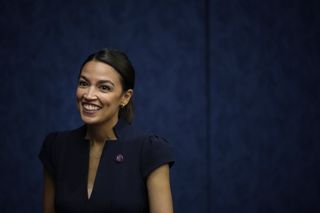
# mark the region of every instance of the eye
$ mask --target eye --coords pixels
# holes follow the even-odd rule
[[[88,86],[88,83],[86,81],[82,80],[81,79],[78,83],[79,88],[80,87],[84,87]]]
[[[112,87],[107,85],[102,85],[98,88],[100,88],[100,90],[104,91],[102,92],[107,92],[112,90]]]

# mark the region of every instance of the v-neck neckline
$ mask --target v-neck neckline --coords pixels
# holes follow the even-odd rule
[[[86,201],[91,201],[93,200],[97,190],[97,184],[99,181],[100,172],[101,168],[101,164],[103,164],[103,161],[105,157],[105,153],[107,148],[110,144],[117,143],[118,143],[122,140],[118,140],[124,135],[121,134],[126,125],[124,120],[120,119],[119,119],[117,123],[113,128],[115,134],[117,138],[117,139],[106,140],[101,155],[97,168],[95,179],[93,183],[93,185],[92,190],[89,198],[88,193],[88,183],[89,171],[90,161],[89,163],[90,157],[90,140],[86,139],[85,140],[86,132],[86,125],[83,126],[83,132],[82,136],[83,140],[87,143],[86,156],[86,168],[85,189],[85,195]]]
[[[90,166],[90,153],[91,145],[89,140],[88,147],[88,152],[87,167],[86,184],[86,197],[88,201],[92,200],[92,198],[94,194],[96,186],[96,185],[99,175],[100,168],[103,161],[105,151],[107,148],[109,142],[112,142],[107,140],[103,146],[100,158],[98,163],[94,180],[92,185],[92,189],[89,197],[88,182]],[[117,141],[113,140],[111,141],[115,142]]]

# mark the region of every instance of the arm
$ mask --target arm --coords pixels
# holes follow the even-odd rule
[[[169,168],[168,164],[166,164],[161,166],[156,169],[148,176],[147,181],[148,196],[149,200],[150,213],[173,213],[173,208],[171,191],[170,186]]]
[[[54,207],[55,191],[54,182],[52,177],[45,168],[44,171],[44,186],[43,203],[43,213],[54,213],[55,211]]]

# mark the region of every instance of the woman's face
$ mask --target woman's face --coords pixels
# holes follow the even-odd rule
[[[76,95],[77,101],[77,105],[79,109],[82,120],[87,124],[92,125],[101,125],[109,123],[114,124],[117,122],[119,110],[121,105],[126,105],[129,101],[132,94],[132,90],[123,91],[122,86],[120,80],[121,77],[116,70],[112,67],[104,63],[97,61],[90,61],[84,65],[81,71],[78,84]]]

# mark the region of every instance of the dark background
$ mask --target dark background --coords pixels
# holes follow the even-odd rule
[[[140,1],[98,0],[46,1],[42,0],[26,1],[11,0],[0,2],[0,74],[1,78],[0,137],[0,212],[23,212],[32,213],[41,212],[42,168],[37,156],[44,137],[48,132],[74,128],[82,124],[75,106],[75,91],[79,67],[88,54],[104,47],[120,48],[129,55],[137,71],[137,79],[135,92],[136,116],[135,124],[166,137],[175,148],[176,163],[171,172],[175,210],[180,213],[205,212],[230,213],[239,212],[254,213],[291,212],[320,212],[320,144],[319,53],[320,39],[320,5],[318,0],[265,0],[261,1],[247,0],[174,0]]]

